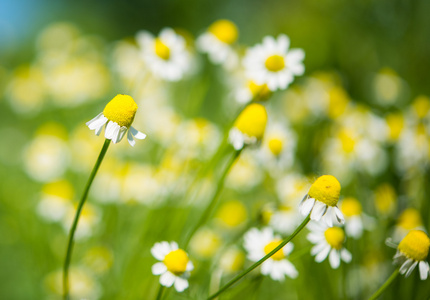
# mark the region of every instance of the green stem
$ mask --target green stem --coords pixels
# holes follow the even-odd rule
[[[164,286],[162,286],[161,283],[156,297],[156,300],[160,300],[162,299],[162,295],[164,290]]]
[[[269,253],[266,255],[261,259],[252,265],[247,269],[235,277],[217,292],[212,295],[208,298],[208,300],[213,299],[217,297],[235,283],[246,275],[264,262],[281,249],[297,235],[307,224],[310,220],[310,213],[303,221],[290,236]]]
[[[69,279],[68,281],[69,273],[69,267],[71,259],[72,251],[73,251],[74,237],[80,215],[87,197],[89,190],[97,172],[105,155],[107,151],[111,141],[108,139],[106,139],[100,153],[98,158],[94,166],[90,175],[79,203],[77,209],[69,235],[67,250],[63,270],[63,299],[65,300],[69,299]]]
[[[396,269],[383,285],[368,299],[371,300],[375,300],[385,291],[388,286],[392,283],[399,273],[399,269]]]
[[[210,215],[216,204],[219,195],[223,188],[225,179],[229,171],[236,160],[239,156],[243,148],[239,150],[236,150],[230,159],[220,178],[215,192],[213,196],[205,210],[201,216],[199,220],[190,232],[187,237],[183,245],[184,249],[186,249],[192,237],[199,228],[205,223],[207,219]]]

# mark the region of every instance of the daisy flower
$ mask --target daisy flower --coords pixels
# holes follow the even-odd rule
[[[343,214],[345,218],[345,231],[347,235],[353,238],[357,239],[361,237],[364,229],[370,229],[373,227],[374,221],[371,217],[363,213],[361,203],[355,198],[351,197],[347,197],[341,201],[340,205],[340,209]]]
[[[232,47],[233,44],[237,41],[239,33],[236,25],[232,21],[221,19],[223,20],[218,20],[211,25],[205,33],[198,37],[196,43],[199,50],[204,53],[207,53],[211,62],[215,64],[221,64],[228,69],[234,68],[238,62],[238,57]]]
[[[141,50],[141,56],[144,62],[155,76],[170,81],[180,81],[190,69],[191,65],[191,56],[186,47],[186,40],[180,35],[176,34],[174,30],[170,28],[165,28],[160,33],[158,37],[154,38],[149,32],[143,31],[138,32],[136,38],[138,44]]]
[[[241,104],[245,104],[254,101],[265,101],[269,99],[272,95],[272,91],[268,88],[267,84],[262,84],[260,85],[251,80],[249,80],[242,84],[241,83],[241,87],[237,91],[235,95],[236,101]]]
[[[258,261],[277,247],[282,241],[281,237],[277,235],[274,235],[273,231],[269,226],[260,231],[256,228],[253,228],[246,233],[244,237],[244,246],[248,254],[248,259],[255,262]],[[295,278],[298,276],[298,272],[292,263],[286,258],[293,250],[293,243],[289,243],[264,262],[261,267],[261,273],[264,275],[269,275],[273,280],[282,281],[285,279],[285,275],[291,278]]]
[[[339,182],[333,175],[323,175],[314,182],[305,196],[299,205],[299,211],[306,216],[310,213],[310,219],[313,220],[318,221],[322,219],[329,227],[333,227],[333,222],[336,222],[340,224],[344,224],[344,216],[337,206],[337,201],[338,203],[341,187]]]
[[[246,107],[240,114],[236,120],[229,134],[229,140],[230,142],[236,150],[242,149],[245,145],[250,144],[255,144],[262,139],[264,134],[268,118],[266,109],[263,105],[256,103],[252,103]]]
[[[121,141],[125,134],[127,133],[127,139],[131,146],[135,145],[134,137],[138,139],[143,139],[147,136],[133,127],[131,125],[133,121],[138,107],[131,96],[120,94],[118,94],[107,104],[102,113],[101,113],[85,124],[92,130],[95,130],[95,134],[99,135],[106,123],[105,138],[110,139],[115,144]]]
[[[330,265],[333,269],[337,269],[340,264],[341,259],[348,264],[351,260],[352,256],[350,252],[346,249],[343,246],[345,239],[345,234],[343,229],[339,227],[328,227],[323,223],[311,222],[308,226],[311,232],[307,236],[308,240],[315,245],[311,250],[311,255],[315,255],[315,261],[319,263],[325,260],[328,255]]]
[[[403,239],[400,243],[397,248],[397,252],[393,259],[396,264],[401,264],[400,270],[400,274],[405,274],[405,278],[410,275],[417,265],[419,266],[419,271],[421,280],[425,280],[428,278],[430,269],[429,264],[426,260],[429,252],[430,246],[430,240],[426,233],[420,230],[411,230]]]
[[[162,241],[164,242],[156,243],[151,249],[152,255],[159,261],[152,266],[152,273],[155,275],[160,275],[160,284],[167,287],[171,287],[173,285],[178,292],[181,292],[188,288],[189,284],[187,280],[190,271],[192,271],[194,267],[187,254],[184,250],[178,248],[177,242],[172,242]]]
[[[292,82],[295,76],[302,75],[304,72],[304,66],[302,62],[305,55],[303,49],[293,49],[289,50],[290,40],[286,35],[282,34],[276,38],[269,36],[264,37],[262,44],[257,45],[248,50],[244,58],[243,63],[244,67],[249,78],[259,85],[266,84],[270,90],[275,91],[279,89],[286,89],[288,85]]]

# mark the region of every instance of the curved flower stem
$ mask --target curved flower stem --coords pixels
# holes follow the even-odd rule
[[[208,297],[208,300],[213,299],[217,297],[235,283],[254,269],[260,265],[269,258],[281,249],[297,235],[307,224],[310,220],[310,213],[303,221],[290,236],[269,253],[266,255],[261,259],[252,265],[247,269],[232,279],[217,292],[212,295]]]
[[[243,149],[236,150],[230,159],[222,174],[220,178],[215,192],[213,196],[205,210],[201,216],[199,220],[190,232],[187,237],[183,245],[184,249],[187,247],[192,237],[199,228],[199,227],[203,225],[211,213],[216,204],[219,195],[223,188],[225,179],[229,171],[236,160],[239,156]]]
[[[90,175],[79,203],[77,209],[69,234],[68,244],[65,259],[63,270],[63,299],[65,300],[69,299],[69,282],[68,278],[69,268],[72,253],[73,249],[74,237],[80,215],[87,197],[88,193],[96,174],[107,151],[111,141],[112,140],[106,139],[100,153],[98,158],[94,166]]]
[[[396,269],[392,274],[380,288],[368,299],[371,300],[375,300],[385,291],[388,286],[392,283],[399,273],[399,269]]]

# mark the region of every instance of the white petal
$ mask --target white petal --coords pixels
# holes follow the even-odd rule
[[[289,243],[285,245],[282,249],[283,249],[283,253],[286,255],[288,255],[292,252],[294,248],[294,244],[290,242]]]
[[[85,123],[91,130],[93,130],[103,125],[107,122],[107,118],[102,114],[104,113],[101,113],[96,116],[96,117],[91,120]]]
[[[414,261],[413,263],[408,270],[405,275],[405,277],[408,277],[412,272],[414,270],[418,263],[418,261]]]
[[[114,129],[113,133],[112,134],[112,139],[111,139],[114,144],[115,144],[119,142],[120,130],[121,127],[118,124]],[[116,124],[115,122],[114,124]]]
[[[192,271],[194,268],[194,266],[192,262],[190,261],[189,260],[186,267],[186,271]]]
[[[170,247],[171,251],[177,250],[179,248],[177,243],[175,241],[171,241],[170,243]]]
[[[172,286],[175,281],[176,277],[175,275],[168,271],[166,272],[160,276],[160,284],[164,286],[168,287]]]
[[[282,262],[282,266],[285,274],[289,276],[291,278],[297,278],[298,274],[298,272],[294,265],[289,261],[287,260],[283,260]]]
[[[310,232],[306,237],[310,242],[314,244],[318,244],[319,243],[325,239],[323,235],[319,233],[314,232]]]
[[[338,223],[343,224],[344,224],[345,220],[343,215],[339,208],[336,205],[334,208],[335,215],[338,222]]]
[[[133,148],[135,144],[134,138],[133,140],[133,136],[130,131],[130,129],[127,133],[127,139],[129,143]]]
[[[330,264],[333,269],[337,269],[340,265],[340,256],[337,250],[336,249],[332,249],[329,256],[329,260]]]
[[[282,267],[282,263],[278,261],[273,261],[272,263],[272,267],[270,273],[270,277],[274,280],[279,281],[283,281],[285,278],[284,271]]]
[[[187,280],[180,277],[176,277],[175,281],[174,286],[176,290],[176,291],[181,292],[188,288],[189,284]]]
[[[345,231],[347,234],[347,235],[357,239],[361,237],[363,232],[363,224],[361,218],[358,216],[354,216],[349,219],[348,220],[345,225]]]
[[[127,127],[123,126],[121,127],[120,128],[118,138],[118,142],[121,141],[127,131]]]
[[[313,256],[321,252],[327,245],[327,243],[323,242],[321,243],[319,243],[312,248],[310,253],[311,253],[312,257]]]
[[[167,271],[167,268],[164,263],[160,262],[156,263],[152,266],[152,272],[154,275],[158,275],[162,274]]]
[[[151,254],[157,259],[161,261],[164,260],[165,256],[171,251],[168,242],[164,241],[163,242],[157,243],[151,248]]]
[[[271,273],[273,266],[273,260],[271,259],[269,259],[265,261],[261,266],[261,272],[263,275],[267,275]]]
[[[327,257],[330,251],[331,248],[328,244],[316,255],[315,260],[315,261],[319,263],[325,260]]]
[[[422,280],[426,280],[429,274],[429,270],[430,268],[428,262],[424,261],[420,261],[419,264],[420,279]]]
[[[132,126],[130,126],[130,129],[129,129],[133,136],[138,139],[144,139],[146,138],[146,134],[143,133],[137,130]]]
[[[120,126],[112,121],[109,121],[106,127],[105,134],[105,138],[108,139],[112,139],[114,133],[116,128]]]
[[[98,128],[95,130],[95,133],[98,137],[102,131],[103,128],[105,124],[102,125]]]
[[[317,221],[319,221],[326,211],[327,209],[327,205],[319,201],[315,201],[315,204],[312,210],[311,215],[311,219]]]
[[[405,274],[406,272],[412,264],[413,262],[413,260],[409,259],[407,259],[402,265],[400,268],[400,274]]]
[[[299,208],[300,213],[305,216],[309,215],[309,214],[314,206],[315,202],[315,199],[313,198],[309,198],[303,201],[303,202]]]
[[[347,249],[343,248],[340,252],[341,259],[345,262],[348,263],[352,260],[352,255]]]
[[[325,214],[322,219],[325,224],[329,227],[333,227],[333,214],[335,214],[334,210],[333,212],[333,207],[329,206]]]

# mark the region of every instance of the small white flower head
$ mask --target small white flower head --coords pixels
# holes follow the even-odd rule
[[[275,249],[282,241],[281,237],[274,234],[273,230],[268,226],[260,231],[256,228],[251,229],[244,235],[244,246],[248,254],[247,258],[252,261],[256,262]],[[294,247],[292,243],[289,243],[274,254],[261,265],[261,274],[270,276],[273,280],[282,281],[284,280],[286,275],[287,276],[294,279],[298,276],[298,272],[292,263],[286,258],[292,251]]]
[[[319,221],[322,219],[329,227],[333,227],[333,222],[336,222],[340,224],[344,224],[344,216],[337,206],[337,201],[338,203],[341,187],[339,182],[333,175],[322,175],[312,185],[307,195],[303,199],[299,205],[299,210],[305,217],[310,213],[311,220]]]
[[[361,237],[364,229],[368,230],[373,228],[375,222],[373,218],[365,214],[362,210],[362,206],[360,202],[355,198],[351,197],[347,197],[342,200],[340,204],[340,209],[343,214],[345,218],[345,231],[348,236],[357,239]]]
[[[304,74],[304,69],[303,60],[305,55],[303,49],[293,49],[289,50],[290,42],[289,38],[286,35],[282,34],[276,38],[267,35],[263,40],[262,44],[257,45],[248,50],[243,61],[247,76],[257,84],[261,85],[266,84],[271,91],[275,91],[279,89],[286,89],[293,80],[294,76],[298,76]]]
[[[131,96],[120,94],[118,94],[107,104],[102,113],[101,113],[85,124],[92,130],[95,130],[95,135],[100,135],[100,134],[106,124],[105,134],[105,138],[111,140],[115,144],[121,141],[125,134],[127,133],[127,139],[131,146],[135,145],[134,138],[141,139],[145,139],[147,135],[137,130],[131,125],[134,119],[138,107]]]
[[[409,276],[418,264],[419,268],[420,276],[421,280],[425,280],[428,278],[430,270],[429,264],[426,260],[430,249],[430,240],[426,233],[420,230],[411,230],[403,239],[400,243],[397,248],[397,252],[393,259],[396,264],[401,264],[400,270],[400,274],[405,275],[405,278]]]
[[[252,103],[246,107],[240,114],[236,120],[229,134],[229,141],[237,151],[241,149],[246,145],[255,144],[260,141],[263,137],[268,119],[267,112],[264,106],[260,104],[256,103]]]
[[[73,187],[69,181],[65,180],[60,180],[51,182],[43,186],[40,201],[37,206],[37,213],[43,218],[47,221],[53,222],[57,222],[62,220],[73,205],[72,201],[74,196],[74,191]]]
[[[232,47],[233,44],[237,41],[239,33],[238,29],[234,23],[228,20],[218,20],[211,25],[205,33],[198,37],[196,43],[199,50],[204,53],[207,53],[211,62],[215,64],[222,64],[227,69],[232,69],[238,65],[238,56]]]
[[[141,57],[154,76],[161,78],[168,81],[180,81],[191,68],[191,55],[187,49],[185,39],[170,28],[165,28],[160,33],[158,37],[154,38],[149,32],[141,31],[137,33],[136,38],[138,44],[141,50]]]
[[[167,287],[171,287],[173,285],[178,292],[181,292],[188,288],[189,284],[187,279],[189,276],[189,272],[193,270],[194,267],[187,254],[184,250],[178,248],[177,242],[170,242],[164,241],[155,244],[151,249],[152,255],[159,261],[152,266],[152,273],[155,275],[160,275],[160,284]]]
[[[341,260],[347,263],[351,262],[352,257],[351,253],[346,249],[344,248],[345,234],[343,229],[339,227],[329,227],[325,224],[321,222],[312,222],[308,224],[308,228],[311,232],[307,236],[308,240],[315,245],[311,250],[311,255],[315,255],[315,261],[319,263],[325,260],[328,255],[330,265],[333,269],[337,269],[340,265]]]
[[[235,95],[236,101],[241,104],[246,104],[252,101],[266,101],[273,95],[272,91],[268,88],[267,84],[258,85],[253,80],[249,80],[242,84],[241,86],[237,91]]]

